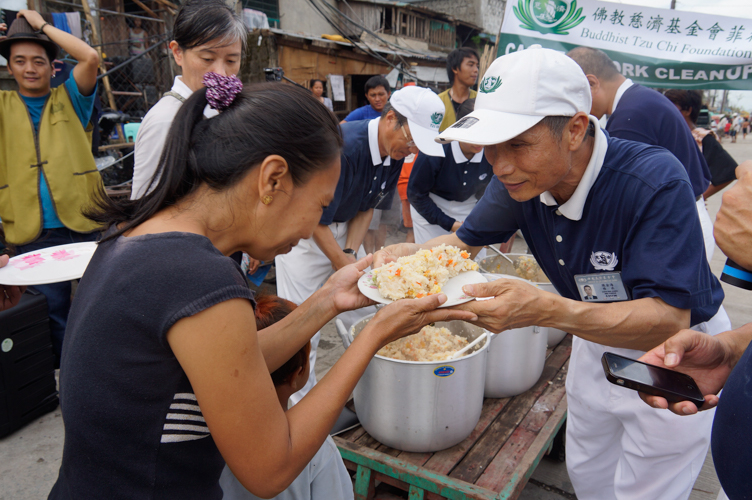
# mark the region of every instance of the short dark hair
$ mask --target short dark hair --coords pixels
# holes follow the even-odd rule
[[[371,90],[376,88],[380,86],[384,87],[385,91],[390,94],[391,89],[390,85],[388,81],[384,76],[380,75],[376,75],[369,78],[366,82],[364,89],[365,95]]]
[[[204,184],[217,191],[229,189],[270,155],[279,155],[287,161],[293,184],[304,185],[314,173],[327,169],[340,154],[343,142],[337,118],[308,90],[301,87],[270,82],[247,85],[229,107],[213,118],[204,119],[204,110],[207,104],[206,88],[196,91],[180,108],[172,123],[159,163],[158,169],[149,186],[152,191],[142,198],[135,200],[112,200],[102,192],[94,207],[85,212],[89,218],[105,226],[116,224],[120,227],[101,241],[113,239],[147,220],[166,207],[174,205]]]
[[[669,100],[683,111],[690,111],[689,117],[692,123],[696,123],[702,106],[702,92],[698,90],[691,90],[669,89],[664,94]]]
[[[562,138],[564,130],[573,117],[574,116],[545,116],[539,123],[546,126],[550,133],[556,140],[560,142]],[[589,122],[587,132],[587,136],[594,137],[595,135],[595,128],[592,122]]]
[[[474,111],[475,98],[470,98],[461,103],[456,114],[456,119],[458,121]]]
[[[460,68],[464,59],[474,57],[478,62],[480,59],[478,53],[475,49],[468,47],[461,47],[451,51],[447,57],[446,64],[447,75],[449,80],[450,85],[453,85],[454,79],[454,74],[453,70]]]
[[[290,301],[274,295],[267,295],[263,294],[256,297],[256,305],[255,312],[256,326],[258,331],[262,330],[282,320],[296,309],[297,305]],[[308,343],[307,343],[278,369],[271,373],[271,377],[275,386],[279,386],[288,382],[290,377],[295,371],[304,366],[308,357],[307,350]]]
[[[326,84],[324,80],[320,79],[311,79],[309,83],[311,88],[317,83],[317,82],[322,84],[322,87],[326,88]]]
[[[597,77],[599,80],[608,81],[612,80],[620,74],[615,64],[604,51],[588,47],[580,46],[568,52],[567,55],[575,61],[582,69],[585,74],[591,74]]]
[[[407,118],[403,115],[398,112],[391,104],[391,102],[387,102],[384,107],[381,114],[381,118],[385,118],[389,111],[391,111],[394,113],[397,120],[397,125],[395,128],[395,130],[404,126],[407,122]]]
[[[181,49],[185,50],[194,48],[216,40],[230,45],[236,41],[240,40],[244,51],[246,47],[248,30],[234,11],[227,6],[223,0],[189,0],[180,9],[175,19],[173,27],[173,38]]]

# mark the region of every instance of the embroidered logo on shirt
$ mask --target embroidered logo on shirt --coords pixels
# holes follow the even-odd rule
[[[176,393],[172,404],[170,405],[169,412],[166,417],[161,438],[161,443],[172,443],[196,440],[208,437],[210,432],[202,414],[195,395],[191,393]]]
[[[487,177],[487,173],[483,173],[483,174],[479,176],[479,180],[483,180]]]
[[[51,113],[54,114],[58,113],[63,111],[65,107],[64,103],[60,102],[61,103],[53,103],[51,106]]]
[[[618,259],[615,253],[601,251],[592,252],[591,256],[590,261],[594,268],[597,270],[613,271],[618,263]]]

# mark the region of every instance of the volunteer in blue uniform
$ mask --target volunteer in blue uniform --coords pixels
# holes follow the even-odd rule
[[[712,223],[702,195],[711,183],[710,170],[704,157],[697,147],[693,147],[695,141],[682,116],[671,102],[659,92],[634,83],[619,72],[611,59],[602,51],[587,47],[578,47],[566,54],[580,65],[590,84],[593,104],[590,113],[600,119],[608,115],[606,130],[611,136],[666,148],[679,160],[686,170],[692,186],[698,213],[702,226],[707,256],[710,261],[715,248]]]
[[[477,313],[479,325],[495,332],[532,325],[560,328],[575,335],[566,383],[568,411],[567,436],[567,467],[578,498],[582,500],[632,499],[651,500],[687,499],[707,453],[712,414],[684,418],[665,412],[657,412],[641,403],[636,392],[610,384],[603,374],[600,359],[605,350],[636,358],[684,327],[712,333],[728,330],[730,325],[709,325],[724,297],[719,281],[711,274],[702,246],[702,233],[688,176],[676,158],[664,149],[610,137],[588,113],[592,104],[587,79],[575,62],[556,51],[536,47],[501,57],[491,65],[481,83],[475,111],[439,135],[442,140],[457,140],[482,144],[495,175],[482,198],[457,233],[434,239],[423,247],[445,242],[475,253],[483,245],[504,241],[520,228],[533,255],[561,296],[545,292],[520,280],[503,280],[464,287],[469,296],[493,298],[457,306]],[[418,245],[403,244],[387,248],[375,256],[374,266],[416,250]],[[584,301],[584,285],[590,285],[597,299]]]
[[[375,209],[390,208],[404,158],[410,154],[420,151],[428,155],[443,155],[443,148],[435,141],[445,108],[438,96],[428,89],[410,86],[395,92],[385,106],[381,117],[368,121],[347,122],[341,125],[344,141],[341,159],[341,172],[334,198],[325,210],[311,239],[303,240],[288,253],[276,257],[277,294],[281,297],[299,304],[312,295],[325,281],[332,272],[355,261]],[[306,385],[290,398],[294,405],[316,384],[314,368],[320,332],[311,339],[310,377]]]
[[[484,157],[482,146],[458,142],[453,142],[444,145],[444,158],[419,155],[411,172],[407,191],[410,204],[416,243],[424,243],[429,240],[456,231],[475,205],[493,176],[492,167]],[[472,112],[475,99],[468,99],[459,106],[458,120]]]

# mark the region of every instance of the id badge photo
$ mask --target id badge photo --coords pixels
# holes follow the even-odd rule
[[[614,302],[631,300],[622,280],[620,272],[607,272],[605,273],[582,274],[574,276],[576,285],[583,302]]]

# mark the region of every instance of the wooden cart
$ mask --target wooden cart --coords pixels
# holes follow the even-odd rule
[[[532,389],[513,398],[485,400],[479,423],[468,438],[454,447],[434,453],[417,453],[403,452],[383,445],[374,439],[360,426],[334,438],[347,467],[355,473],[355,500],[369,500],[373,498],[376,480],[389,484],[408,492],[410,500],[450,498],[455,499],[501,500],[517,498],[544,454],[551,449],[554,438],[566,419],[565,377],[571,350],[571,336],[567,336],[555,349],[549,351],[542,376]]]

